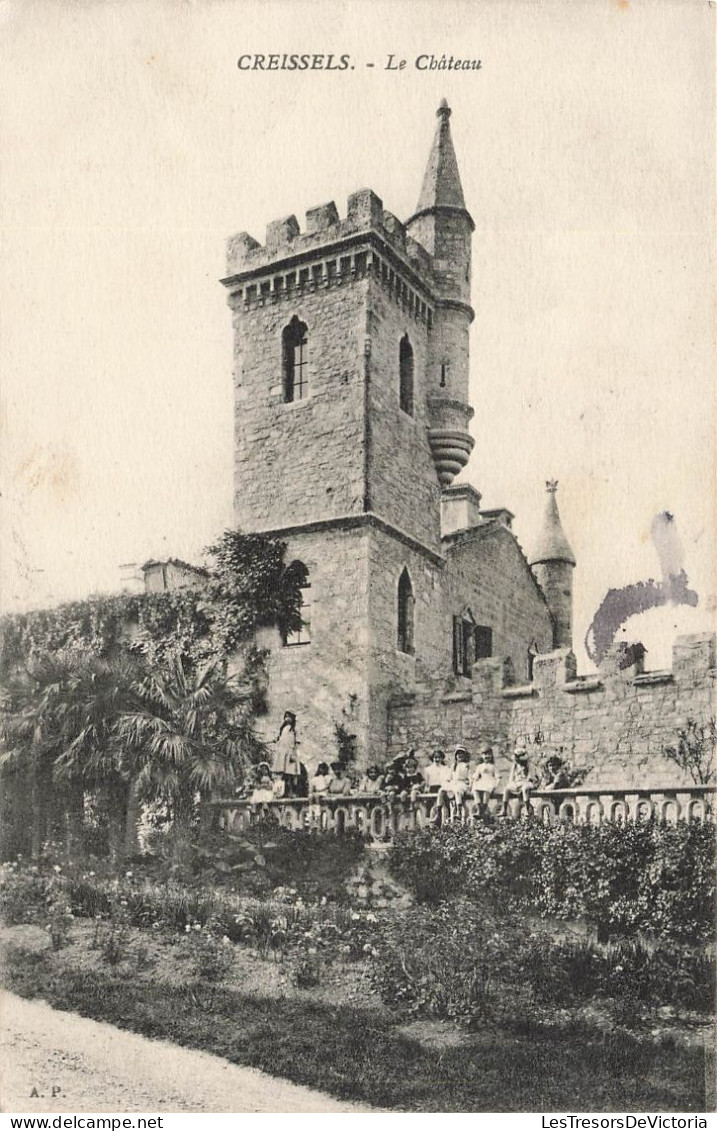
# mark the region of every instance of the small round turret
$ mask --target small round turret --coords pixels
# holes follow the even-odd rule
[[[546,483],[547,497],[542,529],[533,553],[529,559],[532,571],[546,599],[553,623],[553,645],[555,649],[572,647],[572,575],[576,560],[562,527],[556,496],[558,481],[549,479]]]
[[[473,316],[470,300],[472,219],[466,208],[450,127],[451,110],[444,97],[437,111],[438,125],[430,153],[416,210],[406,224],[406,231],[431,255],[433,272],[438,286],[438,293],[426,364],[426,382],[429,416],[428,438],[441,487],[448,486],[467,463],[474,444],[468,428],[474,412],[469,402],[469,329]]]

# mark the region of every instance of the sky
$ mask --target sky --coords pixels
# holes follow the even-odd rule
[[[625,0],[405,3],[401,0],[334,2],[46,2],[3,0],[0,4],[0,224],[0,357],[2,361],[2,608],[43,606],[120,587],[120,565],[163,555],[199,561],[203,548],[232,523],[231,317],[222,285],[226,237],[244,229],[262,242],[268,221],[334,199],[342,215],[350,192],[368,186],[403,220],[415,209],[441,97],[446,97],[467,206],[474,217],[471,382],[476,448],[463,478],[482,491],[484,507],[510,507],[518,540],[528,552],[538,532],[547,478],[557,478],[563,525],[575,552],[576,651],[606,589],[661,575],[652,522],[665,509],[673,515],[697,609],[658,609],[628,628],[646,641],[649,667],[666,666],[673,633],[711,628],[715,620],[714,219],[714,6],[694,1]],[[236,59],[245,53],[350,54],[347,71],[240,72]],[[418,54],[482,60],[480,70],[417,70]],[[407,60],[405,69],[387,70],[388,55]]]

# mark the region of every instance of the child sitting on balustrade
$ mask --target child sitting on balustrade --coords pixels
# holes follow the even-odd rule
[[[327,792],[332,779],[332,775],[327,763],[321,761],[318,765],[314,775],[311,779],[309,790],[311,796],[318,794],[322,794]]]
[[[424,783],[423,775],[419,772],[415,751],[411,749],[408,754],[394,758],[387,771],[384,780],[384,793],[388,802],[400,802],[404,805],[414,802],[418,793],[423,789]]]
[[[398,755],[389,763],[384,774],[383,781],[383,789],[384,795],[389,801],[396,797],[401,791],[403,780],[403,769],[408,755]]]
[[[470,792],[470,781],[469,766],[470,756],[467,749],[460,744],[455,747],[453,771],[443,786],[439,788],[436,800],[436,807],[432,822],[438,824],[461,811],[465,812],[465,802]]]
[[[352,793],[352,783],[346,767],[342,762],[337,761],[331,764],[332,777],[329,783],[327,791],[329,795],[338,796],[346,796]]]
[[[268,762],[262,762],[255,768],[253,788],[249,798],[250,804],[258,811],[268,812],[267,804],[275,799],[274,782]]]
[[[404,763],[399,786],[398,796],[405,803],[414,804],[419,794],[424,788],[424,778],[418,767],[418,763],[414,752],[410,751]]]
[[[424,768],[423,772],[425,784],[425,792],[432,794],[437,794],[440,788],[445,785],[451,776],[451,772],[445,763],[445,755],[442,750],[438,749],[432,753],[430,763]]]
[[[520,798],[526,814],[532,814],[531,793],[534,788],[534,783],[529,766],[527,750],[524,742],[520,742],[515,751],[507,784],[503,792],[501,811],[501,816],[507,816],[509,802],[511,798],[516,796]]]
[[[309,792],[310,799],[316,800],[320,797],[327,795],[333,776],[327,763],[320,761],[313,777],[310,779]],[[309,807],[309,819],[311,827],[317,829],[321,827],[325,816],[322,812],[320,804],[314,804]]]
[[[471,787],[476,805],[476,812],[479,817],[485,817],[491,797],[498,786],[498,775],[495,765],[492,747],[485,747],[478,756],[478,762],[471,781]]]
[[[382,789],[383,785],[383,777],[378,766],[374,765],[368,767],[359,782],[358,789],[358,793],[371,795],[379,793]]]
[[[554,754],[547,761],[545,765],[546,777],[545,782],[541,783],[540,789],[550,791],[560,789],[569,788],[571,783],[569,774],[565,763],[559,755]]]

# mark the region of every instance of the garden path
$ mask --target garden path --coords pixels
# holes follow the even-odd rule
[[[169,1112],[287,1113],[346,1113],[372,1110],[270,1076],[255,1069],[236,1066],[219,1057],[134,1034],[78,1015],[54,1010],[44,1002],[28,1001],[4,992],[2,1002],[2,1024],[0,1028],[1,1110],[8,1112],[141,1112],[150,1114]]]

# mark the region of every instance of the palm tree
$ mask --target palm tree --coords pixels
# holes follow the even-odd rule
[[[6,811],[12,806],[17,830],[21,829],[26,820],[29,833],[29,851],[34,858],[39,854],[49,826],[51,767],[57,740],[55,722],[48,708],[47,700],[61,676],[58,665],[47,659],[12,673],[5,683],[0,704],[0,732],[3,744],[0,766],[3,773]]]
[[[62,727],[62,747],[54,762],[55,779],[83,795],[86,788],[96,790],[108,821],[110,855],[114,858],[135,851],[137,818],[135,767],[118,734],[118,722],[123,712],[133,709],[137,703],[135,687],[141,668],[139,659],[120,656],[115,658],[84,657],[66,681],[57,707]]]
[[[139,708],[123,713],[118,720],[117,734],[124,741],[136,771],[139,790],[142,797],[166,802],[176,828],[187,830],[196,812],[196,799],[208,800],[220,790],[232,788],[243,769],[265,751],[253,728],[253,704],[255,690],[248,681],[227,675],[219,662],[209,662],[198,668],[180,655],[175,655],[164,670],[149,670],[135,687]]]
[[[89,653],[72,651],[53,654],[31,661],[8,679],[0,709],[0,727],[6,748],[1,761],[5,769],[28,779],[30,799],[31,855],[38,855],[42,842],[57,830],[58,823],[63,825],[67,855],[81,843],[85,789],[100,789],[109,819],[111,845],[116,852],[131,774],[117,736],[116,726],[120,711],[131,708],[138,669],[126,659],[103,660]]]

